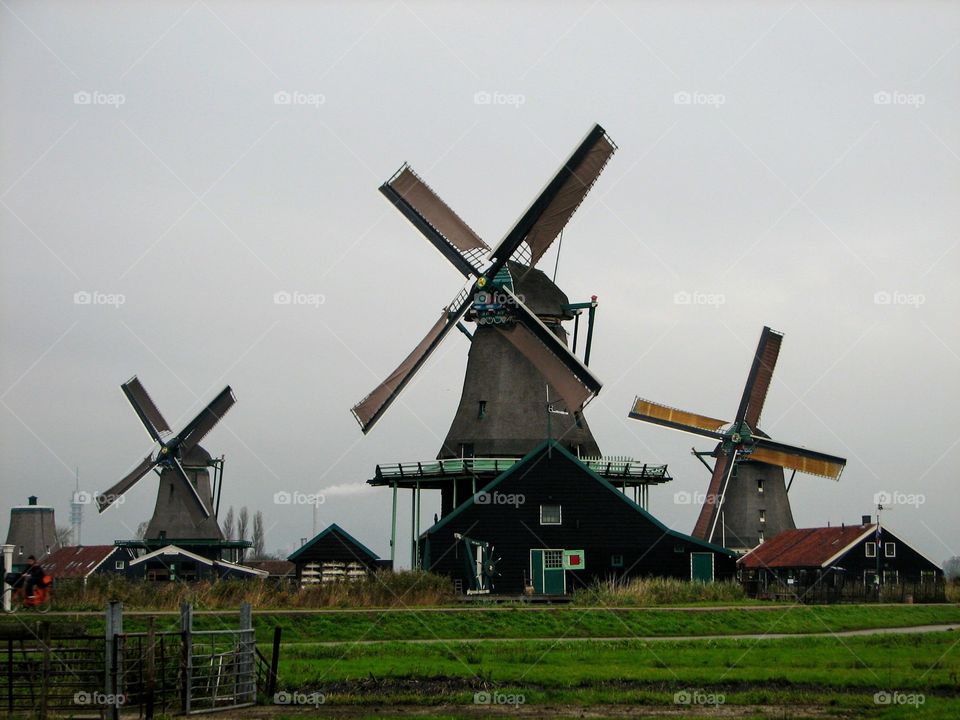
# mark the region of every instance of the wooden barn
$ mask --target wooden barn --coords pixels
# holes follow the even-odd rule
[[[384,565],[377,555],[338,525],[333,523],[290,555],[287,559],[295,565],[297,582],[300,585],[311,585],[328,582],[358,579]]]
[[[68,546],[59,548],[41,561],[44,570],[58,582],[79,582],[85,585],[89,578],[96,575],[113,574],[126,575],[128,565],[134,556],[131,550],[113,545],[97,545],[93,546]]]
[[[140,556],[128,562],[127,576],[133,579],[143,579],[153,581],[183,581],[187,582],[222,579],[256,579],[267,578],[268,572],[227,561],[213,559],[202,556],[174,545],[170,545]]]
[[[597,579],[660,576],[707,581],[735,577],[735,553],[667,528],[629,497],[591,469],[555,440],[542,444],[422,534],[420,539],[421,567],[450,576],[466,592],[558,595],[568,593]]]
[[[942,569],[915,550],[886,528],[872,522],[870,516],[864,516],[860,524],[783,531],[738,559],[739,574],[748,594],[755,597],[800,599],[811,602],[846,600],[944,600],[944,583]]]

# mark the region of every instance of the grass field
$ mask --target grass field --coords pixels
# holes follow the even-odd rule
[[[551,703],[582,705],[655,705],[674,709],[688,698],[692,704],[735,706],[820,706],[846,713],[898,717],[905,708],[911,717],[957,717],[960,712],[960,655],[952,651],[960,639],[954,632],[937,634],[846,638],[802,638],[766,641],[718,639],[699,643],[664,641],[544,641],[425,644],[393,643],[375,646],[334,646],[302,645],[285,650],[279,669],[284,689],[302,696],[322,692],[326,705],[447,704],[473,706],[476,693],[499,694],[507,705],[522,698],[526,711]],[[875,694],[888,693],[892,701],[914,697],[914,705],[877,705]]]
[[[254,620],[261,649],[268,654],[274,627],[282,627],[283,641],[279,670],[282,698],[294,704],[274,704],[251,712],[273,720],[319,714],[334,717],[631,717],[635,716],[797,718],[960,718],[960,631],[836,637],[828,633],[879,628],[960,624],[960,605],[867,605],[803,606],[742,604],[731,607],[536,607],[416,608],[400,610],[255,611]],[[196,629],[236,627],[237,612],[196,613]],[[102,618],[96,615],[61,615],[102,633]],[[166,613],[155,618],[158,631],[178,629],[178,615]],[[124,624],[128,633],[145,629],[144,615],[127,614]],[[723,636],[785,634],[787,638],[735,638]]]
[[[284,645],[303,643],[399,640],[451,640],[481,638],[495,639],[661,637],[772,633],[824,633],[863,629],[960,623],[960,605],[859,605],[803,606],[769,605],[760,607],[656,609],[548,607],[544,608],[414,609],[395,611],[348,612],[344,611],[285,613],[258,611],[254,615],[259,643],[268,643],[276,625],[282,628]],[[236,626],[237,613],[195,614],[195,629],[211,629]],[[124,625],[128,632],[143,631],[147,624],[143,615],[127,615]],[[175,630],[180,627],[177,615],[160,615],[157,620],[157,630]],[[79,616],[83,624],[96,633],[102,631],[102,619],[97,616]]]
[[[931,625],[960,622],[960,607],[900,605],[707,609],[587,609],[583,608],[446,610],[382,613],[256,614],[257,635],[265,641],[277,623],[283,628],[284,645],[280,663],[281,687],[290,698],[313,703],[323,697],[323,711],[347,716],[382,715],[384,707],[401,717],[434,710],[442,717],[548,717],[579,708],[586,716],[633,716],[642,711],[679,717],[819,717],[960,718],[960,632],[848,637],[801,637],[781,639],[731,639],[724,634],[820,633],[869,628]],[[702,640],[585,639],[610,637],[683,636]],[[222,622],[222,618],[201,617],[204,624]],[[520,638],[511,641],[483,638]]]

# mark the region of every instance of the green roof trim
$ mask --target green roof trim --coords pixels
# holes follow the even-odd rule
[[[329,534],[336,533],[355,545],[369,556],[373,560],[380,560],[379,556],[360,542],[337,524],[333,523],[309,541],[303,545],[286,558],[288,561],[295,562],[298,557]]]
[[[477,490],[477,493],[486,493],[492,491],[502,482],[524,467],[533,458],[542,454],[549,446],[579,466],[592,478],[668,535],[732,557],[737,557],[737,552],[728,549],[669,528],[581,461],[556,440],[548,440],[543,442],[503,473],[482,488]],[[423,533],[426,537],[448,523],[475,503],[475,494]]]

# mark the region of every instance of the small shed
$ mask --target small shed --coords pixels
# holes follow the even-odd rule
[[[759,545],[738,560],[741,581],[750,595],[756,597],[783,597],[813,602],[844,600],[867,600],[879,597],[889,600],[942,600],[944,591],[943,570],[886,528],[871,522],[869,516],[864,516],[861,524],[787,530]]]
[[[306,586],[329,582],[351,580],[363,578],[383,565],[376,554],[335,523],[333,523],[290,555],[287,559],[295,565],[298,585]]]

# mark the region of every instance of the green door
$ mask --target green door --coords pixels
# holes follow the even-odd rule
[[[534,594],[557,595],[565,594],[565,572],[563,568],[563,550],[557,549],[531,549],[530,556],[531,577]]]
[[[691,558],[691,580],[706,582],[712,582],[714,579],[714,554],[709,552],[692,552],[690,556]]]

